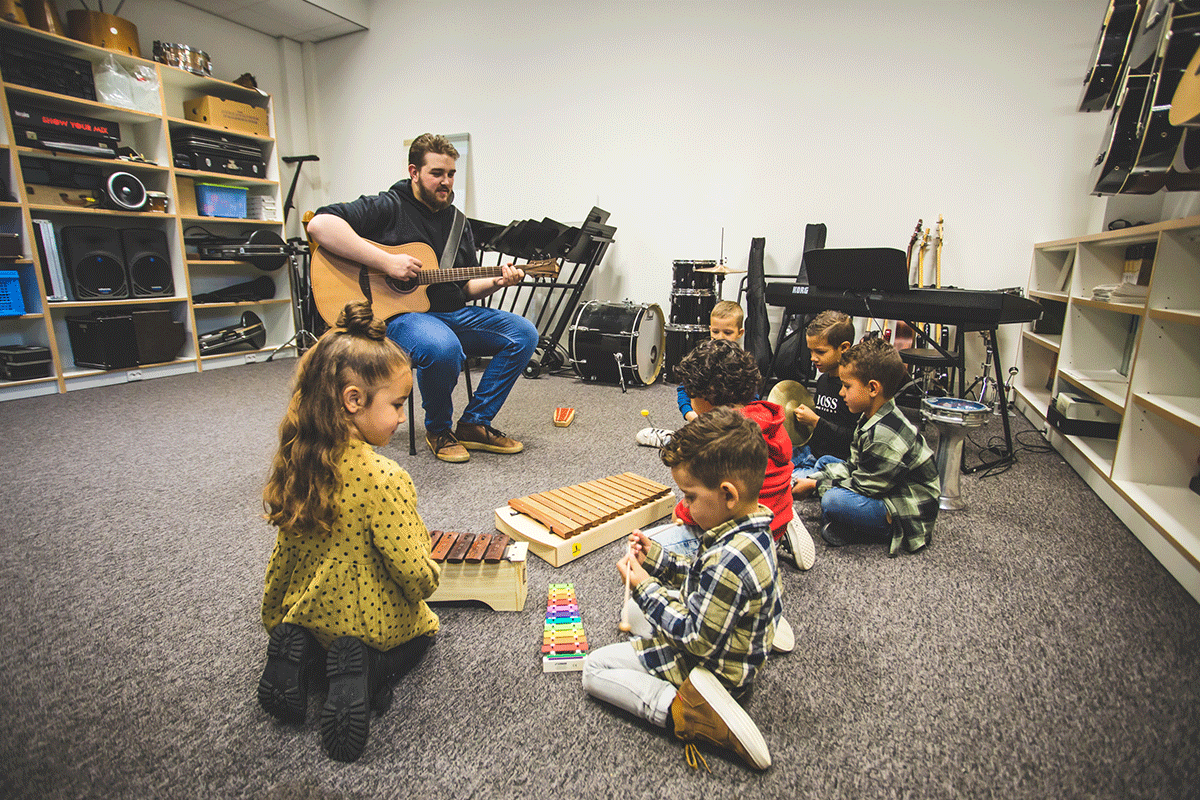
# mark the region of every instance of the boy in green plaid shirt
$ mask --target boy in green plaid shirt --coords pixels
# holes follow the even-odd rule
[[[698,740],[732,751],[756,769],[767,769],[772,761],[763,736],[735,698],[745,696],[771,648],[782,613],[771,530],[772,512],[757,502],[769,454],[759,425],[733,408],[721,407],[705,413],[676,431],[661,453],[696,524],[704,530],[694,558],[667,551],[639,530],[629,535],[629,552],[616,564],[621,576],[632,586],[632,597],[643,616],[632,640],[594,649],[586,659],[582,682],[586,692],[661,727],[672,729],[677,738],[686,742],[687,761],[694,766],[703,761],[693,742]]]
[[[869,338],[848,349],[842,356],[839,369],[842,385],[841,394],[850,410],[861,415],[854,431],[848,461],[830,464],[808,478],[797,480],[792,494],[803,497],[815,491],[821,496],[822,518],[822,538],[831,546],[870,542],[887,542],[890,556],[898,555],[901,546],[914,553],[930,542],[939,506],[940,482],[934,454],[919,432],[895,405],[893,397],[908,379],[907,371],[895,348],[880,338]]]

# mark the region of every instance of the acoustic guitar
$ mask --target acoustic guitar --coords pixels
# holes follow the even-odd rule
[[[1119,79],[1126,67],[1134,35],[1142,15],[1143,8],[1140,0],[1110,0],[1093,53],[1092,64],[1085,77],[1078,111],[1097,111],[1111,108],[1115,99]]]
[[[430,305],[427,292],[429,284],[452,282],[501,276],[502,267],[472,267],[438,270],[438,258],[430,246],[421,242],[389,246],[371,242],[375,246],[389,253],[410,255],[422,263],[421,271],[416,277],[402,281],[335,254],[323,247],[317,247],[311,255],[310,273],[313,295],[318,311],[327,324],[333,326],[347,302],[366,299],[371,303],[376,317],[386,319],[405,313],[429,311]],[[560,269],[557,260],[549,259],[515,265],[528,275],[556,277]]]

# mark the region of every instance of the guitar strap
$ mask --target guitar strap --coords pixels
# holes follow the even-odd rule
[[[449,237],[440,258],[439,269],[443,270],[453,268],[461,236],[466,220],[465,215],[454,206],[455,215]]]

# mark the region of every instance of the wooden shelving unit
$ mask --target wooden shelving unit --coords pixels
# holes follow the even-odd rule
[[[1200,216],[1035,245],[1028,292],[1046,305],[1062,304],[1065,321],[1061,335],[1036,333],[1028,325],[1021,338],[1020,373],[1016,389],[1018,408],[1047,434],[1050,442],[1190,593],[1200,600],[1200,496],[1189,488],[1189,482],[1200,470]],[[1082,393],[1118,413],[1121,422],[1117,439],[1065,435],[1047,423],[1048,408],[1059,390]],[[1095,286],[1121,282],[1127,246],[1154,242],[1155,256],[1146,303],[1096,301],[1091,294]]]
[[[234,134],[261,144],[266,169],[264,177],[247,177],[175,167],[170,134],[183,130],[219,130],[183,118],[183,103],[208,94],[266,109],[272,134],[274,126],[271,98],[254,90],[19,25],[0,22],[0,37],[37,46],[96,64],[111,57],[126,67],[150,67],[158,77],[160,108],[153,114],[7,82],[0,74],[0,115],[0,174],[14,191],[13,200],[0,200],[0,231],[20,234],[26,258],[2,268],[19,270],[28,314],[0,319],[0,344],[42,345],[51,351],[53,367],[50,377],[21,381],[0,381],[0,401],[260,361],[294,334],[289,265],[266,274],[246,262],[204,261],[188,255],[183,236],[188,228],[200,225],[215,234],[233,236],[248,230],[265,228],[283,234],[283,221],[208,217],[180,213],[180,179],[244,187],[250,195],[272,196],[281,209],[279,169],[274,137]],[[50,219],[57,231],[70,224],[117,228],[132,226],[160,229],[166,236],[172,268],[173,295],[114,300],[50,301],[37,247],[32,219]],[[67,317],[132,309],[165,309],[185,327],[185,346],[172,362],[140,365],[134,370],[100,370],[76,367],[68,333]],[[23,167],[34,159],[97,170],[130,172],[149,190],[168,194],[168,213],[79,207],[31,201],[24,189],[27,182]],[[15,140],[9,104],[13,101],[55,112],[119,123],[122,146],[131,147],[153,164],[55,152],[22,145]],[[247,309],[262,318],[269,338],[261,351],[240,350],[220,355],[199,356],[199,334],[237,323]],[[256,303],[195,304],[192,296],[253,279],[269,273],[276,287],[275,298]]]

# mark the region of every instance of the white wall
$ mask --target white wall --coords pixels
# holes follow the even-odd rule
[[[316,89],[321,109],[321,155],[328,199],[345,199],[380,190],[406,173],[402,140],[424,131],[472,134],[470,215],[499,223],[528,217],[578,221],[594,203],[612,212],[617,238],[592,286],[596,297],[668,304],[673,259],[717,259],[724,229],[725,257],[744,268],[752,236],[766,237],[767,272],[793,272],[799,264],[805,222],[826,222],[829,246],[906,246],[917,218],[946,217],[943,282],[977,289],[1025,285],[1033,242],[1085,233],[1095,206],[1086,180],[1107,120],[1074,111],[1106,2],[1098,0],[810,0],[803,2],[578,2],[475,0],[399,2],[375,2],[369,31],[316,45]]]
[[[254,71],[294,129],[304,117],[293,106],[308,91],[308,112],[316,109],[317,135],[296,145],[322,158],[301,186],[300,209],[378,191],[406,174],[403,140],[425,131],[471,134],[469,215],[496,222],[542,216],[575,223],[595,204],[611,212],[618,239],[592,283],[593,296],[668,304],[673,259],[718,259],[724,230],[724,254],[734,266],[745,267],[751,237],[766,237],[767,272],[793,272],[799,264],[805,222],[826,222],[829,246],[906,246],[917,218],[946,217],[943,283],[978,289],[1025,285],[1034,242],[1085,233],[1096,227],[1100,201],[1089,197],[1088,174],[1107,119],[1074,111],[1106,2],[1102,0],[817,0],[731,3],[714,0],[587,3],[568,0],[374,0],[369,30],[312,47],[310,86],[292,68],[303,62],[296,49],[176,3],[129,0],[121,14],[138,22],[147,51],[153,38],[175,39],[210,51],[221,78]],[[1015,331],[1007,331],[1006,363],[1015,356]]]

